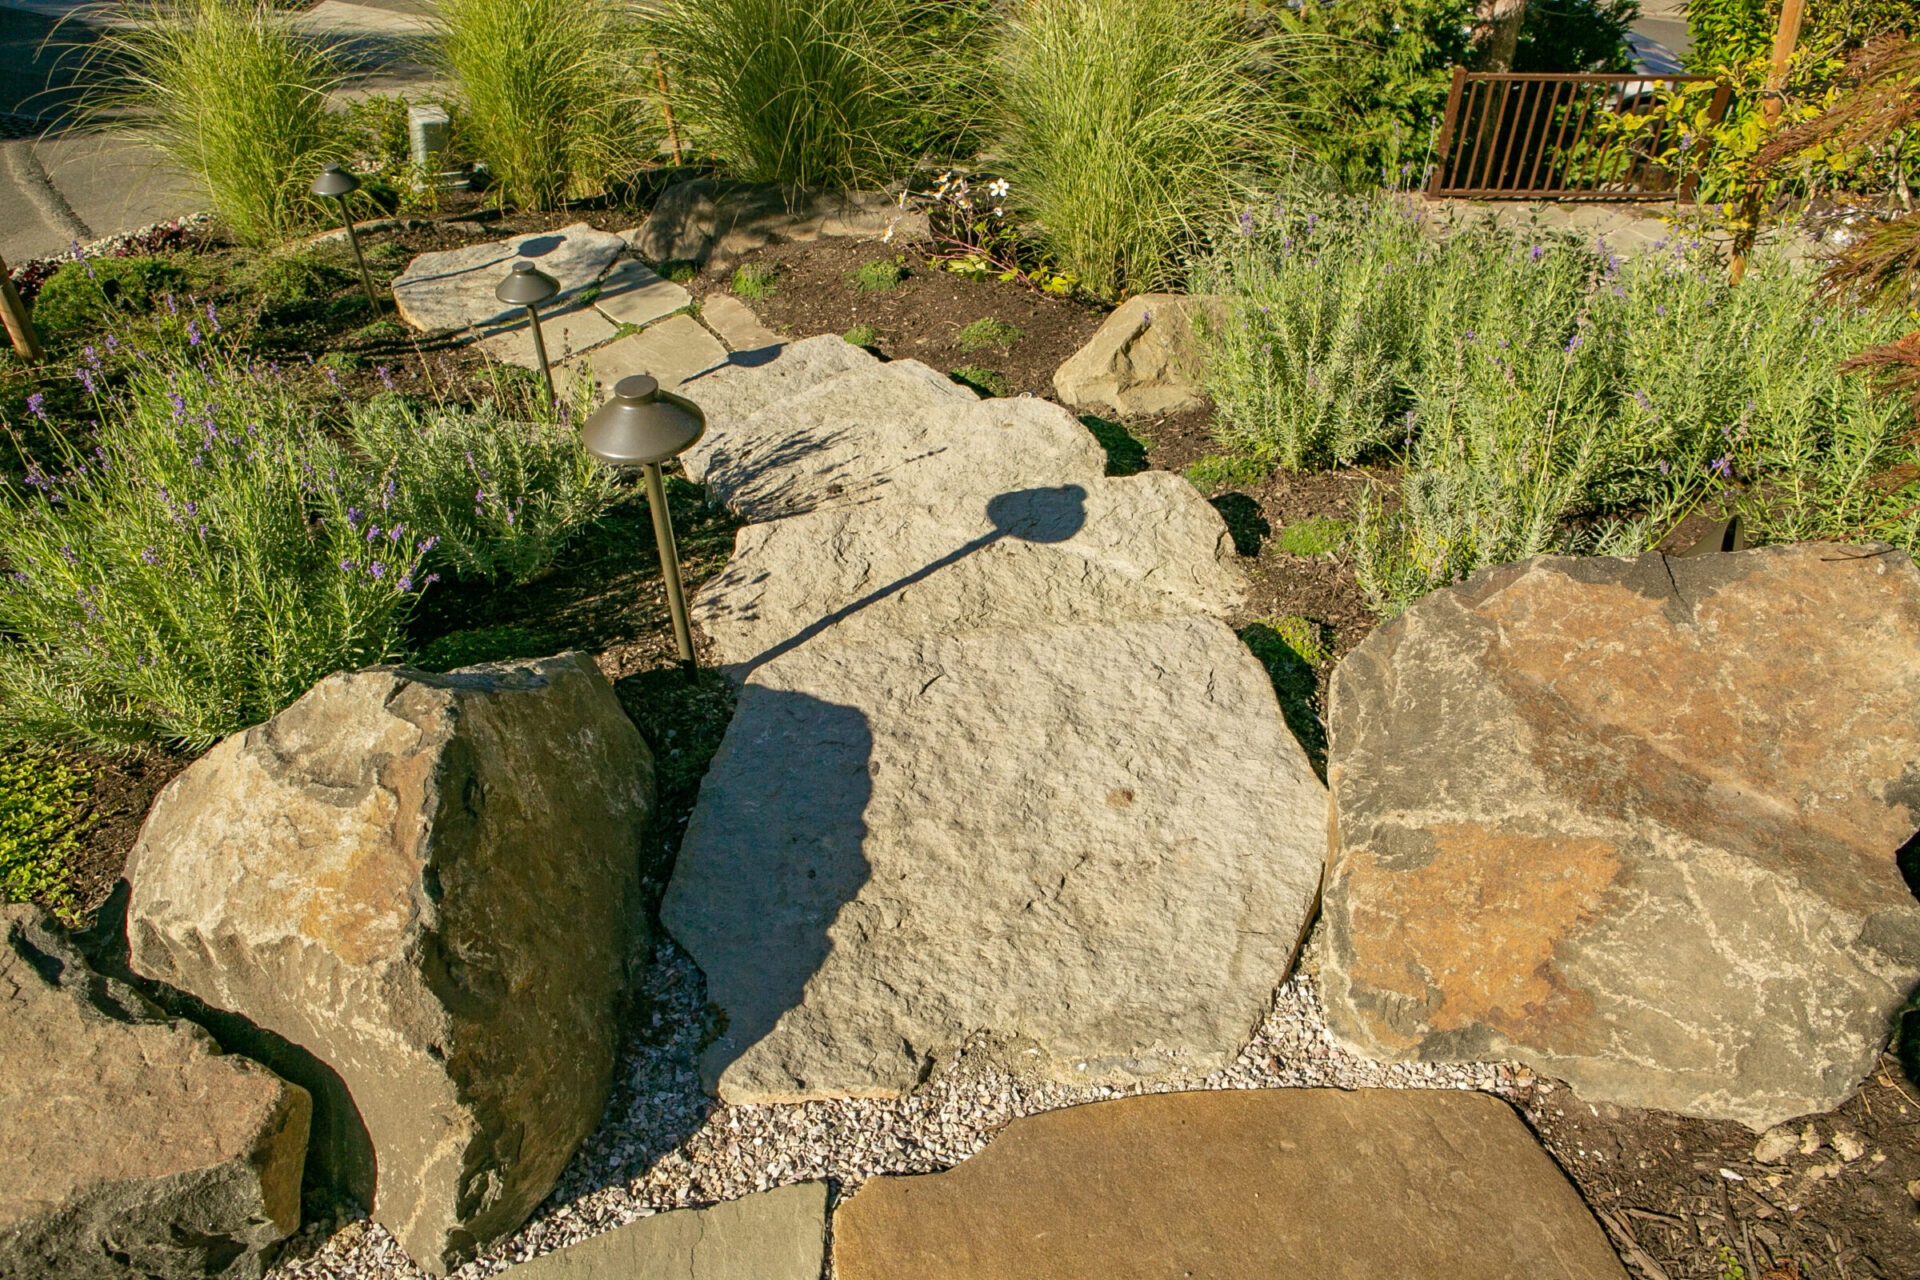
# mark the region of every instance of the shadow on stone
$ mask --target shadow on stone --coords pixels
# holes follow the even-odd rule
[[[997,495],[988,501],[986,514],[994,529],[967,542],[929,564],[870,593],[815,622],[735,669],[735,674],[742,679],[753,670],[797,648],[845,618],[931,576],[935,572],[1005,538],[1041,544],[1068,542],[1085,525],[1087,492],[1079,484],[1012,491]]]
[[[518,256],[524,258],[539,258],[553,253],[565,243],[566,237],[557,233],[529,239],[521,243],[517,251]]]
[[[683,857],[661,908],[662,921],[694,953],[725,951],[729,961],[707,971],[709,1000],[727,1009],[729,1021],[700,1059],[701,1083],[714,1092],[722,1074],[769,1035],[785,1014],[800,1008],[807,984],[826,962],[833,945],[828,930],[869,879],[865,813],[871,794],[872,735],[863,712],[804,694],[753,684],[745,688],[711,774],[724,784],[710,788],[689,829],[684,848],[705,848],[704,856]],[[768,839],[778,829],[805,832],[805,839]],[[778,823],[761,821],[762,811],[779,811]],[[805,1075],[805,1064],[786,1064],[795,1075]]]
[[[1079,420],[1095,438],[1107,455],[1106,476],[1121,477],[1137,474],[1149,468],[1149,458],[1146,444],[1132,434],[1124,424],[1094,415],[1082,415]]]
[[[1230,492],[1211,499],[1210,504],[1219,512],[1229,531],[1237,554],[1249,558],[1258,556],[1264,541],[1271,533],[1271,525],[1264,516],[1258,503],[1246,494]]]
[[[1318,679],[1314,669],[1279,630],[1266,622],[1255,622],[1239,632],[1242,641],[1267,670],[1287,726],[1299,742],[1317,776],[1325,782],[1328,744],[1326,729],[1322,719]]]
[[[122,878],[98,912],[94,925],[74,939],[95,970],[133,986],[170,1016],[193,1022],[208,1031],[224,1050],[263,1064],[282,1078],[309,1091],[313,1107],[301,1196],[304,1220],[324,1220],[344,1205],[364,1211],[372,1209],[376,1170],[373,1146],[359,1111],[339,1075],[304,1048],[233,1013],[212,1007],[191,995],[137,973],[130,968],[126,924],[130,887]]]

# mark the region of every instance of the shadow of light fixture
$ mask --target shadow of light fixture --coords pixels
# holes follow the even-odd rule
[[[587,418],[581,429],[581,445],[597,460],[620,471],[640,470],[643,474],[679,656],[691,680],[698,675],[685,596],[660,464],[690,448],[704,433],[706,424],[703,412],[689,400],[662,391],[656,378],[641,373],[621,379],[613,388],[613,398]]]

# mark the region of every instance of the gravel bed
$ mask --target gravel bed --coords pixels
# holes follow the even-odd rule
[[[660,1211],[720,1202],[786,1184],[830,1178],[836,1200],[879,1174],[932,1172],[950,1167],[981,1149],[1001,1126],[1018,1117],[1101,1099],[1182,1089],[1240,1089],[1326,1086],[1477,1089],[1510,1098],[1525,1097],[1534,1080],[1528,1069],[1513,1063],[1383,1064],[1356,1056],[1333,1043],[1308,964],[1277,991],[1273,1008],[1236,1062],[1197,1079],[1121,1088],[1072,1086],[1015,1076],[992,1053],[967,1049],[910,1097],[727,1107],[701,1093],[695,1063],[710,1024],[703,976],[681,949],[664,940],[654,953],[645,986],[651,998],[636,1014],[614,1096],[600,1126],[566,1169],[554,1192],[524,1229],[451,1274],[459,1280],[496,1275],[517,1263]],[[382,1228],[363,1220],[308,1225],[270,1274],[271,1280],[425,1279]]]

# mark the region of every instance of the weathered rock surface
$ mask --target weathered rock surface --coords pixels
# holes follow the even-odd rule
[[[731,365],[712,371],[681,392],[700,405],[707,419],[707,433],[680,458],[687,475],[697,483],[704,482],[707,464],[716,452],[727,452],[739,447],[736,435],[747,421],[767,406],[812,388],[841,373],[879,366],[878,358],[864,349],[852,346],[833,334],[788,343],[773,362],[755,366]]]
[[[818,1280],[824,1265],[828,1186],[823,1181],[788,1186],[700,1209],[671,1211],[647,1217],[510,1269],[513,1280],[651,1280],[656,1277],[678,1280]]]
[[[763,325],[757,316],[743,301],[726,294],[713,294],[704,299],[701,318],[734,352],[768,352],[782,345],[784,339]]]
[[[0,906],[0,1276],[10,1280],[93,1280],[110,1277],[258,1277],[264,1272],[266,1251],[297,1228],[310,1108],[308,1095],[252,1061],[222,1054],[210,1035],[190,1023],[170,1020],[131,988],[93,972],[67,937],[36,907]]]
[[[1076,418],[1055,404],[1032,398],[982,400],[919,361],[901,360],[850,371],[782,400],[729,429],[705,451],[703,477],[712,498],[752,521],[766,521],[820,509],[888,501],[979,512],[997,495],[1074,483],[1090,486],[1104,476],[1106,455]]]
[[[605,274],[626,246],[622,237],[579,223],[554,232],[540,232],[458,249],[418,255],[393,282],[392,291],[399,316],[412,327],[425,331],[499,325],[524,317],[524,308],[506,306],[497,300],[494,289],[510,272],[513,261],[524,258],[560,282],[562,292],[545,307],[556,311],[567,306]]]
[[[541,334],[550,364],[561,367],[571,357],[611,341],[620,330],[596,308],[575,304],[541,316]],[[494,360],[538,370],[539,364],[530,322],[522,318],[510,323],[483,328],[476,347]]]
[[[859,647],[801,647],[755,669],[700,795],[661,914],[707,976],[709,996],[728,1011],[727,1030],[702,1059],[703,1077],[729,1102],[900,1094],[976,1031],[1019,1045],[1036,1073],[1076,1082],[1178,1077],[1218,1066],[1242,1046],[1293,959],[1316,895],[1324,856],[1325,792],[1281,720],[1266,673],[1220,621],[1194,618],[902,639]]]
[[[273,720],[226,739],[162,791],[129,862],[132,966],[286,1038],[336,1072],[373,1148],[372,1213],[421,1265],[440,1270],[519,1225],[599,1118],[609,1089],[643,826],[651,804],[651,757],[605,680],[584,654],[430,674],[394,667],[331,676]]]
[[[593,305],[615,324],[643,327],[688,307],[692,299],[688,291],[680,285],[664,279],[642,262],[627,260],[616,264],[600,282],[600,290]]]
[[[1433,594],[1375,633],[1335,672],[1330,715],[1334,835],[1326,899],[1328,1019],[1339,1036],[1382,1059],[1518,1058],[1569,1082],[1586,1098],[1742,1121],[1757,1129],[1842,1102],[1876,1061],[1895,1013],[1920,979],[1920,907],[1895,861],[1920,819],[1920,575],[1899,552],[1798,544],[1685,559],[1539,559],[1486,570],[1456,588]]]
[[[954,634],[989,629],[1229,613],[1244,596],[1244,580],[1231,562],[1232,542],[1218,514],[1181,476],[1159,472],[1076,485],[1018,490],[967,506],[886,501],[822,509],[741,529],[732,559],[696,596],[692,610],[722,663],[746,663],[802,636],[841,644],[874,643],[894,636]]]
[[[725,270],[743,255],[775,241],[808,241],[824,237],[890,239],[905,243],[930,234],[925,214],[903,209],[886,192],[803,192],[763,186],[742,188],[714,180],[703,179],[677,184],[664,191],[644,225],[627,234],[636,252],[652,262],[685,261]]]
[[[1386,1275],[1445,1280],[1626,1280],[1626,1273],[1577,1193],[1506,1105],[1487,1095],[1447,1091],[1292,1089],[1152,1095],[1080,1106],[1015,1120],[980,1153],[940,1175],[874,1178],[840,1207],[835,1216],[833,1253],[838,1280],[1159,1280],[1183,1275],[1218,1280],[1375,1280]]]
[[[1053,377],[1056,391],[1065,403],[1125,414],[1159,414],[1196,407],[1203,402],[1204,355],[1194,326],[1198,316],[1219,324],[1226,311],[1219,298],[1171,294],[1142,294],[1123,301],[1082,348],[1061,365]]]

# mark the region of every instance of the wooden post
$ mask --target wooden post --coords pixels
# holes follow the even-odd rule
[[[39,363],[43,354],[24,303],[12,281],[5,259],[0,257],[0,315],[4,315],[4,323],[13,345],[24,361],[30,364]]]
[[[681,163],[681,154],[675,118],[670,97],[669,85],[662,55],[656,51],[655,57],[658,86],[661,98],[673,164],[677,166]]]
[[[1804,0],[1784,0],[1770,59],[1769,70],[1763,87],[1761,109],[1764,128],[1769,131],[1776,126],[1784,110],[1783,91],[1790,62],[1798,41],[1804,17]],[[1737,285],[1744,279],[1749,254],[1758,232],[1763,184],[1756,175],[1752,180],[1743,203],[1746,226],[1738,232],[1730,269],[1730,282]]]

